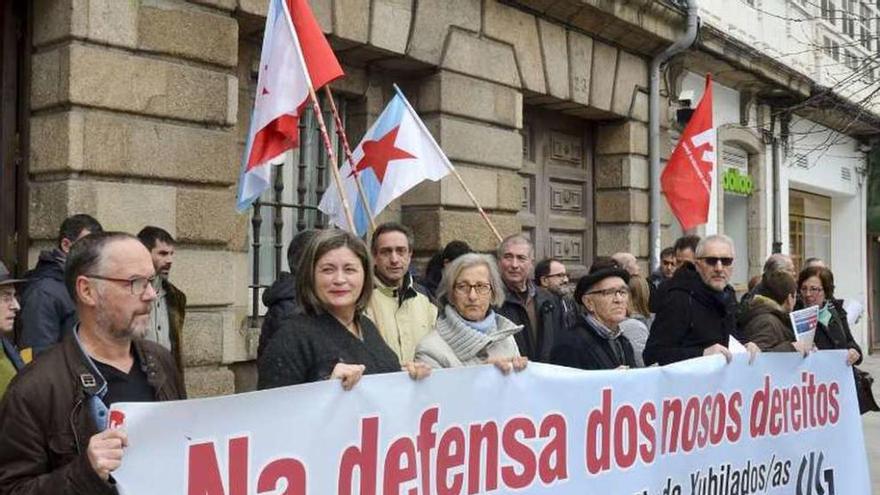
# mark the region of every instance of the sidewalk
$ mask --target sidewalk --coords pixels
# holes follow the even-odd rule
[[[872,493],[880,494],[880,412],[873,412],[862,416],[866,448],[870,468],[872,485]],[[875,380],[873,390],[876,397],[880,397],[880,384],[876,381],[880,379],[880,355],[874,354],[875,355],[866,356],[860,368],[871,373]]]

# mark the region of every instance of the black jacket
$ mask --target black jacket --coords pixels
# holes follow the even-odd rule
[[[77,321],[75,306],[64,284],[64,270],[65,256],[59,249],[43,251],[35,268],[26,274],[27,283],[21,295],[22,310],[19,318],[21,325],[17,343],[21,349],[33,348],[34,353],[40,353],[62,340],[63,336],[71,330]]]
[[[863,354],[861,349],[854,339],[848,324],[846,312],[843,307],[843,301],[838,299],[832,299],[829,308],[832,316],[827,326],[820,323],[818,324],[814,338],[814,343],[817,348],[821,350],[832,349],[853,349],[857,351],[861,357],[855,364],[857,365],[862,362]]]
[[[728,345],[729,337],[735,330],[735,293],[729,285],[723,292],[716,292],[703,282],[694,265],[688,263],[678,269],[672,279],[663,284],[661,288],[664,292],[662,306],[658,308],[643,355],[646,366],[655,363],[663,365],[702,356],[704,349],[715,344]]]
[[[89,438],[98,431],[88,403],[88,396],[95,396],[104,382],[102,377],[94,374],[75,338],[71,335],[22,370],[11,383],[0,405],[0,482],[0,493],[14,495],[111,495],[118,493],[114,486],[100,479],[89,463],[86,452]],[[185,399],[185,392],[173,358],[169,352],[157,343],[136,339],[132,345],[157,401]]]
[[[525,306],[516,294],[505,288],[505,303],[496,311],[516,325],[522,325],[524,330],[514,335],[521,355],[528,357],[530,361],[543,362],[549,362],[554,340],[555,333],[565,328],[562,305],[558,297],[544,289],[535,287],[534,301],[536,318],[538,325],[536,332],[536,345],[532,346],[530,336],[533,331]]]
[[[633,347],[627,338],[621,334],[615,339],[620,348],[617,352],[612,347],[613,343],[600,335],[583,315],[578,315],[575,325],[556,333],[556,341],[551,352],[550,363],[587,370],[615,369],[622,365],[636,367]]]
[[[737,321],[745,339],[756,344],[763,352],[792,352],[796,350],[792,344],[797,340],[791,326],[789,314],[783,311],[780,305],[768,298],[757,294],[753,294],[748,303],[748,309],[739,315]],[[739,310],[741,311],[742,301]]]
[[[294,319],[289,326],[282,328],[267,344],[262,355],[258,360],[258,390],[318,381],[329,378],[335,365],[340,363],[365,365],[365,374],[385,373],[401,371],[399,359],[384,341],[372,321],[361,314],[359,318],[362,340],[357,338],[330,314],[314,316],[303,314]]]
[[[286,272],[281,272],[277,280],[263,293],[262,298],[263,303],[268,309],[262,324],[257,353],[257,359],[264,353],[269,341],[280,329],[292,326],[294,317],[299,311],[299,306],[296,299],[295,280],[293,274]]]

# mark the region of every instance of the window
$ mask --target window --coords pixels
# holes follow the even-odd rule
[[[722,148],[721,179],[723,194],[723,232],[734,240],[734,248],[738,262],[734,264],[731,280],[736,288],[747,286],[749,275],[749,207],[752,184],[752,180],[749,174],[749,156],[746,150],[736,146],[726,145]]]
[[[856,55],[849,51],[845,52],[844,62],[847,67],[856,72],[859,68],[860,62],[860,58]]]
[[[834,0],[821,0],[821,17],[828,22],[835,25],[836,9],[836,5]]]
[[[811,257],[819,257],[830,265],[831,257],[831,198],[794,190],[789,190],[789,227],[790,253],[798,271],[802,268],[804,260]]]
[[[871,50],[871,35],[870,24],[871,14],[867,5],[868,4],[861,4],[861,11],[859,20],[860,34],[860,44],[867,50]]]
[[[855,37],[855,18],[854,7],[851,1],[845,0],[844,5],[844,10],[841,14],[842,22],[842,29],[844,34],[853,38]]]
[[[832,58],[837,61],[840,61],[840,45],[838,42],[827,37],[824,37],[823,42],[823,49],[826,55]]]

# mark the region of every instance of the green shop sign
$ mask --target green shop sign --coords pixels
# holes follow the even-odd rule
[[[753,193],[753,183],[751,177],[745,174],[741,174],[739,169],[735,168],[729,168],[722,174],[722,188],[727,192],[749,196]]]

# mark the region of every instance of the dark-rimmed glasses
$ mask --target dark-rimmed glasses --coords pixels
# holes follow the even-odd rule
[[[611,297],[616,295],[621,298],[629,297],[629,289],[622,287],[618,287],[616,288],[612,288],[587,292],[587,295],[600,295],[604,297]]]
[[[155,280],[155,276],[149,278],[139,277],[128,279],[119,278],[90,274],[85,274],[86,277],[95,279],[129,284],[131,295],[138,296],[142,296],[145,292],[148,286],[153,284]]]
[[[489,294],[492,290],[491,284],[485,283],[470,284],[462,282],[456,283],[453,287],[455,292],[461,295],[466,296],[470,294],[471,290],[474,290],[477,294],[482,296]]]

